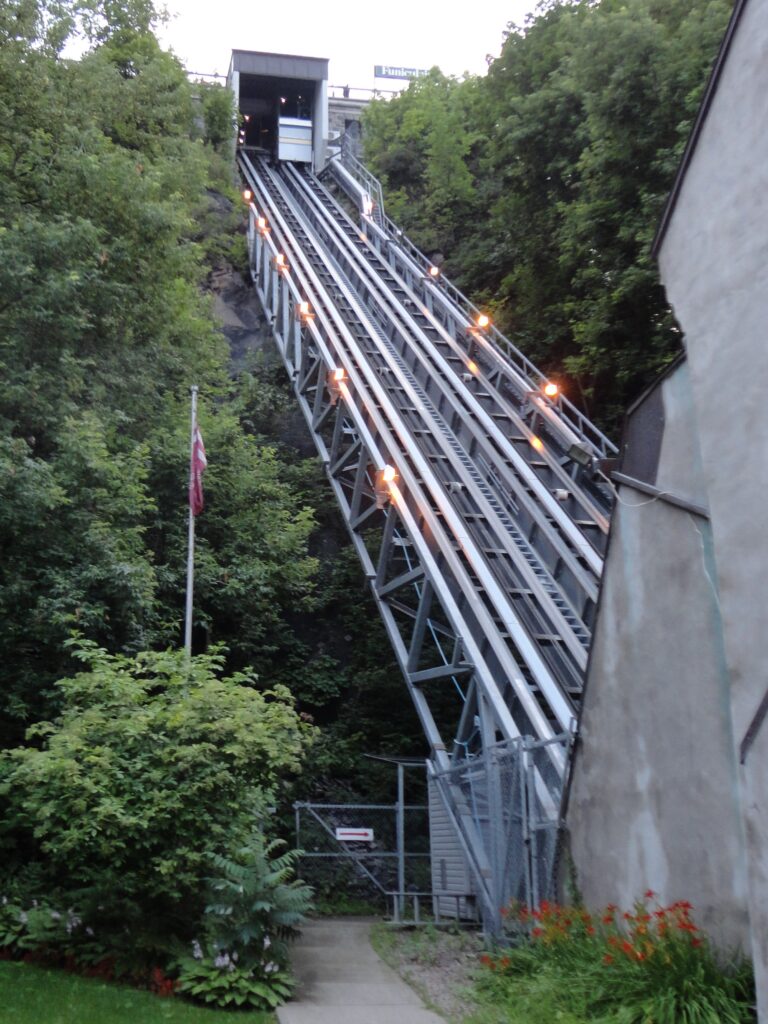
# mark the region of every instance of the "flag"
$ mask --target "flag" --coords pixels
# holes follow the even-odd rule
[[[192,441],[189,486],[189,506],[193,516],[197,515],[204,509],[204,501],[202,483],[202,475],[207,466],[207,462],[204,444],[199,428],[195,424]]]

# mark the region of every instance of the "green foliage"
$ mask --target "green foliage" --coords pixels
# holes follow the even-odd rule
[[[497,325],[549,372],[570,377],[570,396],[613,429],[627,404],[678,352],[681,339],[650,256],[650,244],[731,8],[729,0],[630,0],[620,3],[585,0],[548,0],[521,26],[510,25],[504,47],[485,78],[452,83],[433,72],[392,101],[372,103],[364,122],[367,161],[383,181],[388,210],[426,251],[443,250],[447,271],[493,313]]]
[[[654,894],[650,892],[631,911],[620,916],[612,905],[596,916],[579,907],[544,904],[531,914],[524,908],[513,908],[511,920],[531,930],[531,941],[496,955],[481,956],[484,969],[477,984],[488,1005],[513,1010],[512,1021],[523,1020],[536,1024],[557,1018],[576,1024],[591,1020],[609,1024],[746,1024],[751,1020],[751,973],[744,963],[736,960],[724,966],[692,920],[690,904],[683,901],[667,907],[650,904]]]
[[[179,977],[179,991],[204,1004],[220,1007],[252,1008],[260,1010],[272,1009],[284,1002],[290,997],[294,987],[293,980],[286,971],[276,967],[274,971],[259,974],[253,966],[245,968],[221,957],[212,959],[186,960],[181,963]],[[221,966],[216,966],[217,959],[221,961]]]
[[[207,513],[199,519],[196,646],[223,641],[231,649],[229,668],[280,662],[280,651],[291,639],[290,616],[309,602],[317,563],[306,552],[314,520],[273,447],[251,438],[228,379],[227,346],[213,319],[211,301],[202,288],[208,264],[242,256],[241,209],[233,201],[230,166],[195,134],[192,90],[177,59],[163,52],[149,30],[155,14],[146,0],[78,6],[27,1],[4,7],[0,20],[0,338],[0,364],[5,382],[0,398],[0,545],[7,554],[0,572],[0,649],[6,682],[0,700],[0,747],[18,743],[28,722],[56,715],[60,699],[52,683],[75,669],[64,643],[73,628],[109,651],[134,652],[179,642],[184,600],[189,383],[201,386],[200,419],[212,461],[206,480]],[[77,63],[57,58],[58,41],[83,17],[95,46]],[[206,90],[206,99],[219,114],[227,89]]]
[[[234,103],[234,95],[228,87],[215,83],[202,83],[198,85],[200,92],[205,128],[205,138],[217,151],[225,152],[233,146],[236,123]]]
[[[133,658],[111,655],[82,640],[75,650],[88,669],[58,684],[63,709],[58,719],[29,729],[30,746],[6,751],[0,761],[0,794],[7,859],[40,861],[49,890],[67,891],[94,928],[113,932],[122,945],[140,945],[148,932],[158,936],[188,933],[202,912],[201,889],[211,850],[220,854],[252,834],[254,822],[263,819],[286,776],[298,770],[311,730],[299,720],[284,687],[261,693],[245,673],[221,679],[222,655],[200,656],[187,665],[183,653],[142,653]]]
[[[287,971],[287,940],[294,936],[310,905],[312,889],[291,876],[300,851],[289,851],[279,856],[274,855],[282,841],[267,843],[262,833],[256,833],[232,857],[214,856],[213,863],[218,875],[207,880],[213,902],[206,907],[204,943],[193,941],[193,955],[182,958],[179,963],[179,986],[181,991],[204,1002],[220,1006],[236,1005],[270,1009],[289,997],[294,982]]]
[[[277,857],[274,852],[285,843],[280,839],[267,843],[262,833],[256,833],[231,857],[217,855],[213,856],[213,865],[219,874],[207,880],[214,900],[206,908],[208,934],[218,948],[236,951],[242,964],[263,961],[265,947],[269,949],[271,958],[284,963],[287,953],[286,941],[295,936],[311,905],[312,888],[291,876],[302,851],[290,850]]]

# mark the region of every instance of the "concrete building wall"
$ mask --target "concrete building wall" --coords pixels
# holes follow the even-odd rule
[[[690,899],[703,926],[724,945],[749,947],[743,843],[729,704],[729,679],[724,657],[710,525],[706,518],[622,485],[613,523],[566,819],[578,884],[588,906],[597,907],[612,902],[627,908],[650,887],[665,901]],[[653,452],[655,486],[696,505],[707,505],[688,370],[684,362],[659,386],[661,393],[648,398],[664,422],[660,448]],[[648,462],[643,453],[633,452],[622,469],[629,473],[633,463]],[[647,435],[648,411],[640,408],[634,414],[642,420]]]
[[[743,820],[747,841],[753,950],[757,972],[761,1019],[768,1019],[768,724],[760,715],[768,686],[765,640],[768,626],[768,362],[768,50],[768,5],[760,0],[737,5],[738,18],[707,113],[697,137],[658,254],[666,290],[685,335],[711,519],[730,688],[736,758],[741,776]]]

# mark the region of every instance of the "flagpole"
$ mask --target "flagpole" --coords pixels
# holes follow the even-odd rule
[[[187,502],[189,506],[187,577],[186,593],[185,638],[184,644],[187,658],[191,658],[192,646],[192,626],[194,571],[195,523],[191,500]],[[191,393],[190,459],[189,464],[189,484],[190,490],[193,482],[195,433],[197,417],[197,402],[198,386],[191,386]]]

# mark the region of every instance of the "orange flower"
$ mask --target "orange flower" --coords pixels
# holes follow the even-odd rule
[[[533,929],[531,933],[533,937],[539,937],[544,934],[544,930],[541,927],[537,927]]]
[[[614,958],[610,954],[606,954],[603,958],[603,963],[606,964],[611,964],[614,962]]]
[[[691,941],[691,946],[695,948],[700,947],[704,944],[703,943],[701,939],[694,937]]]
[[[645,898],[649,900],[654,898],[657,895],[656,892],[651,889],[647,889],[644,895],[646,897]]]
[[[605,914],[602,919],[602,922],[606,924],[611,924],[614,920],[613,915],[609,914]]]
[[[595,933],[595,929],[593,926],[589,925],[586,930],[587,934],[590,935],[594,935]]]

